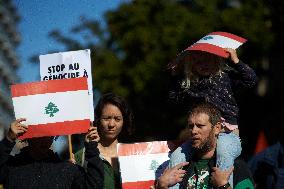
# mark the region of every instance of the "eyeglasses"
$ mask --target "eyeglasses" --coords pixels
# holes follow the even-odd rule
[[[101,120],[105,121],[108,122],[106,121],[111,121],[111,119],[113,119],[117,122],[119,122],[123,120],[123,117],[121,116],[101,116]]]

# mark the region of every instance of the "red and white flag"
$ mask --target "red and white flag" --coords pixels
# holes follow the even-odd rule
[[[118,156],[120,167],[121,176],[122,182],[122,189],[148,189],[153,186],[155,181],[161,174],[168,164],[170,150],[173,146],[173,142],[163,141],[155,141],[153,142],[145,142],[141,143],[125,144],[119,143],[117,148],[118,152]]]
[[[248,40],[233,34],[225,32],[212,32],[205,36],[201,39],[186,49],[185,50],[185,51],[189,51],[196,50],[203,51],[218,55],[219,56],[227,58],[230,55],[223,49],[225,48],[229,48],[236,49]]]
[[[73,79],[55,80],[36,82],[12,85],[11,88],[12,98],[14,109],[16,119],[21,118],[25,118],[27,119],[25,123],[28,127],[28,131],[22,136],[18,138],[21,139],[48,136],[65,135],[88,132],[87,131],[90,125],[89,103],[87,79],[82,77]]]

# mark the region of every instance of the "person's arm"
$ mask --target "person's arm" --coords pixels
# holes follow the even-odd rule
[[[233,167],[228,170],[223,171],[216,167],[213,167],[211,171],[212,171],[210,179],[211,183],[214,187],[214,188],[223,189],[232,189],[232,188],[228,182],[229,180],[230,175],[233,171],[234,168]]]
[[[99,156],[99,151],[97,147],[99,139],[98,133],[96,127],[90,127],[85,139],[85,158],[88,163],[87,164],[86,170],[85,172],[81,166],[80,168],[81,172],[80,172],[76,175],[72,184],[72,188],[97,189],[103,189],[104,185],[104,170],[103,163],[100,157]]]
[[[18,119],[12,123],[6,136],[1,142],[0,140],[0,183],[3,183],[4,179],[5,181],[5,176],[7,176],[7,169],[8,169],[6,164],[9,159],[10,155],[10,153],[14,147],[16,138],[27,131],[27,126],[23,125],[22,122],[26,120],[22,118],[20,119]]]
[[[235,84],[234,82],[234,84],[238,86],[238,85],[242,85],[245,87],[249,88],[254,87],[258,80],[256,74],[253,69],[248,66],[248,65],[244,63],[240,60],[239,59],[235,50],[234,49],[226,48],[228,49],[224,49],[229,53],[229,59],[230,59],[232,63],[231,66],[237,71],[236,75],[233,76]]]
[[[87,163],[88,161],[86,170],[87,172],[87,188],[94,189],[102,189],[104,185],[104,168],[103,163],[100,157],[99,156],[99,151],[97,147],[98,143],[96,141],[92,141],[88,143],[87,142],[85,143],[86,151],[86,156],[85,156]]]

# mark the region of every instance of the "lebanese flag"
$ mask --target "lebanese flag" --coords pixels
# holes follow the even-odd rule
[[[11,88],[12,98],[14,109],[16,119],[20,118],[24,118],[28,119],[23,123],[28,126],[28,131],[18,139],[23,139],[37,137],[62,135],[66,135],[78,133],[86,133],[90,125],[89,102],[87,80],[85,77],[71,79],[55,80],[28,83],[12,85]]]
[[[164,170],[168,165],[169,156],[169,152],[175,147],[172,142],[166,141],[155,141],[151,142],[145,142],[141,143],[125,144],[119,143],[117,149],[122,182],[122,189],[148,189],[153,186],[156,179],[161,175]]]
[[[240,46],[247,41],[246,39],[230,33],[224,32],[212,32],[205,36],[201,39],[183,51],[186,51],[184,52],[195,50],[208,52],[228,59],[229,55],[224,49],[225,48],[229,48],[236,49]]]

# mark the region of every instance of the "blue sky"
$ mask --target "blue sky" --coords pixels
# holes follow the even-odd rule
[[[50,1],[42,0],[13,0],[13,2],[16,7],[21,18],[21,20],[18,26],[18,30],[20,33],[22,38],[21,45],[16,49],[20,59],[21,65],[18,71],[18,74],[21,79],[20,82],[24,83],[25,82],[39,81],[39,66],[34,64],[30,63],[29,59],[31,56],[45,54],[52,50],[65,51],[64,47],[48,37],[48,32],[53,30],[58,29],[68,36],[71,27],[81,22],[80,21],[80,16],[85,16],[86,18],[95,19],[103,23],[103,15],[105,11],[117,8],[120,3],[126,0],[48,0]]]

